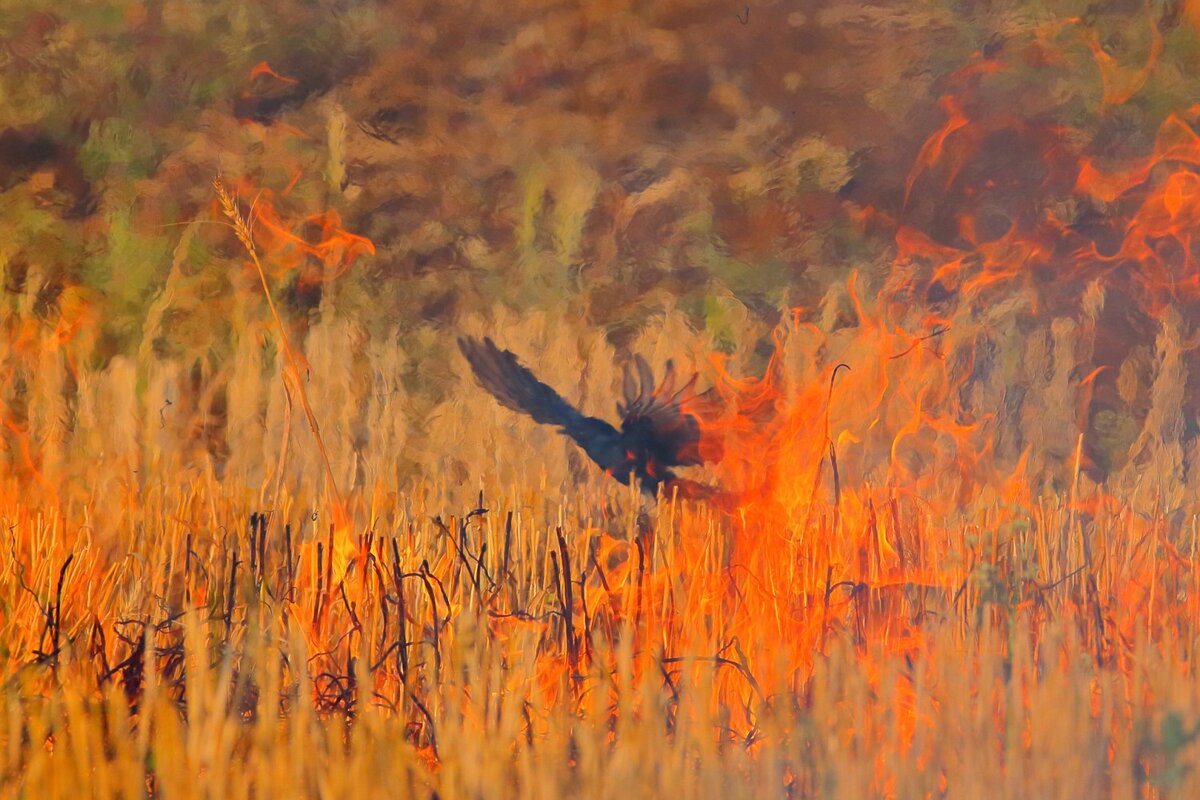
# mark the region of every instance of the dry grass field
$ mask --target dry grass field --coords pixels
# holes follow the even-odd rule
[[[9,344],[11,360],[35,358],[29,416],[3,494],[4,793],[34,797],[559,796],[1025,797],[1192,796],[1200,707],[1194,664],[1200,596],[1194,486],[1181,468],[1179,343],[1168,316],[1158,336],[1142,454],[1133,467],[1097,485],[1084,469],[1082,437],[1069,425],[1091,381],[1063,379],[1093,329],[1060,319],[1054,336],[972,384],[978,406],[1020,384],[1030,392],[1025,430],[1068,447],[1064,470],[1027,450],[1006,466],[986,417],[970,422],[958,379],[990,322],[965,302],[933,337],[905,334],[887,303],[859,299],[853,281],[830,296],[847,300],[857,324],[799,313],[780,328],[766,376],[735,379],[725,358],[698,361],[706,342],[682,328],[646,334],[639,352],[699,365],[723,399],[705,426],[721,456],[701,477],[723,489],[707,501],[662,495],[655,505],[572,462],[569,449],[467,383],[447,404],[434,433],[455,455],[444,473],[405,483],[387,468],[400,444],[387,425],[405,412],[398,392],[345,390],[344,322],[320,318],[292,367],[281,344],[274,371],[258,370],[254,352],[236,354],[229,377],[230,450],[218,472],[203,411],[179,401],[187,376],[166,368],[144,376],[121,360],[98,372],[71,366],[72,341],[59,330],[38,329]],[[588,361],[598,412],[620,378],[607,357]],[[514,327],[513,340],[554,342],[553,322],[535,319]],[[364,415],[376,436],[356,453],[337,440]],[[548,379],[570,382],[570,359],[542,358]],[[239,403],[262,405],[265,423],[247,433]],[[403,357],[384,348],[367,356],[379,374]],[[74,408],[63,407],[62,381],[78,381]],[[454,463],[467,463],[469,479],[454,480]]]
[[[824,3],[727,7],[716,3],[482,4],[71,2],[51,11],[20,0],[0,7],[0,789],[20,798],[730,798],[1188,798],[1200,796],[1200,424],[1200,108],[1193,106],[1200,55],[1200,15],[1193,3]],[[475,382],[453,343],[460,334],[492,337],[588,414],[610,419],[633,355],[698,376],[704,464],[651,498],[607,478],[561,435],[503,408]]]

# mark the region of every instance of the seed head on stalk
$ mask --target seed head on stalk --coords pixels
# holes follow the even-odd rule
[[[327,484],[334,503],[334,524],[341,536],[348,536],[349,522],[348,510],[336,483],[327,449],[324,444],[317,418],[310,405],[302,376],[304,359],[293,347],[273,298],[265,271],[255,245],[250,225],[240,211],[237,200],[228,190],[219,176],[214,179],[213,184],[223,210],[255,267],[261,282],[262,289],[276,327],[285,358],[283,373],[285,390],[290,400],[293,389],[298,398],[322,458]],[[282,483],[282,465],[279,472],[279,482]]]

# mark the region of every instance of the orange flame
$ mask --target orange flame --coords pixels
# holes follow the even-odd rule
[[[299,83],[296,79],[282,75],[274,70],[265,60],[255,65],[251,70],[249,74],[250,79],[252,80],[261,76],[268,76],[289,85]]]

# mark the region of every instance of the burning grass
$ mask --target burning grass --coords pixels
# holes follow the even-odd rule
[[[401,790],[420,796],[539,796],[683,793],[690,796],[994,796],[999,786],[1008,796],[1190,796],[1200,702],[1192,669],[1197,630],[1196,526],[1115,502],[1097,502],[1086,512],[1047,498],[1029,510],[991,506],[951,524],[904,500],[846,492],[842,509],[814,511],[809,527],[754,529],[706,507],[665,500],[651,528],[612,518],[591,528],[565,508],[557,524],[534,510],[544,498],[530,494],[517,506],[489,497],[453,516],[437,492],[354,511],[362,533],[344,572],[332,570],[324,521],[257,513],[249,503],[194,483],[155,493],[113,526],[93,527],[86,505],[53,512],[6,500],[6,559],[12,580],[4,581],[4,791],[50,796],[335,796]]]
[[[8,362],[42,403],[8,424],[17,457],[0,494],[8,578],[3,585],[4,791],[51,796],[335,796],[398,790],[421,796],[691,795],[914,796],[1190,796],[1200,717],[1193,664],[1198,612],[1197,528],[1181,412],[1185,323],[1158,307],[1157,351],[1142,374],[1148,405],[1132,466],[1097,484],[1083,430],[1098,371],[1083,372],[1108,296],[1092,281],[1078,311],[1052,319],[1045,337],[1024,339],[1025,358],[1005,357],[999,322],[1035,318],[1043,286],[1015,283],[989,308],[989,280],[935,316],[900,301],[934,269],[903,250],[892,280],[867,297],[857,277],[779,327],[766,373],[751,379],[734,359],[711,357],[701,423],[712,464],[701,477],[723,489],[703,502],[663,494],[655,506],[582,470],[532,430],[503,418],[481,392],[452,399],[434,429],[483,480],[481,491],[462,481],[407,483],[380,467],[398,452],[387,432],[348,452],[344,431],[403,413],[392,392],[350,393],[343,348],[327,344],[354,330],[327,306],[299,351],[277,312],[242,347],[277,342],[274,375],[243,353],[219,373],[222,396],[177,370],[140,376],[121,361],[91,371],[73,358],[88,325],[15,341]],[[221,187],[221,208],[251,257],[253,285],[271,295],[270,274],[328,258],[334,274],[361,248],[335,224],[288,223],[269,205],[269,246],[260,261],[248,212]],[[654,359],[686,356],[684,333],[665,329],[640,348]],[[74,381],[77,435],[53,435],[66,379]],[[140,397],[129,418],[96,425],[110,397]],[[403,357],[378,346],[362,357],[378,372]],[[308,430],[292,435],[292,401],[299,398]],[[1025,387],[1026,405],[1006,404],[1010,386]],[[81,461],[80,446],[104,454],[99,467]],[[590,374],[604,385],[603,359],[590,360]],[[520,328],[532,340],[552,326]]]
[[[1052,340],[1028,360],[979,367],[995,329],[969,304],[938,320],[899,315],[887,296],[865,299],[854,279],[813,312],[795,309],[763,377],[742,380],[732,359],[711,360],[703,426],[721,496],[700,503],[665,495],[650,509],[634,490],[570,476],[576,468],[549,446],[539,467],[526,458],[537,431],[507,426],[482,392],[456,400],[444,435],[470,463],[504,465],[477,490],[458,482],[406,484],[378,469],[393,452],[387,436],[349,458],[318,431],[345,431],[355,418],[401,413],[391,396],[369,392],[354,405],[320,387],[342,367],[322,337],[343,327],[331,315],[309,331],[310,356],[278,349],[283,384],[251,368],[226,374],[228,397],[257,397],[238,381],[264,380],[278,399],[275,436],[258,435],[273,469],[231,452],[217,469],[205,392],[175,403],[146,402],[132,423],[87,429],[110,471],[104,476],[68,456],[74,440],[36,435],[45,410],[18,428],[29,446],[0,493],[8,576],[3,585],[4,791],[51,796],[331,796],[400,791],[419,796],[901,796],[1189,796],[1194,790],[1200,703],[1192,670],[1198,615],[1197,530],[1181,442],[1166,435],[1182,379],[1178,322],[1162,318],[1138,470],[1094,483],[1077,422],[1095,383],[1074,361],[1096,329],[1064,317],[1051,324]],[[1010,385],[1004,370],[1021,371],[1034,408],[1027,437],[1069,442],[1062,457],[997,440],[1011,421],[975,412]],[[81,383],[81,415],[133,387],[120,361],[103,372],[71,371],[70,339],[44,338],[42,358]],[[168,398],[182,387],[167,374],[151,379],[146,396]],[[643,348],[655,358],[678,353],[680,337],[665,335]],[[34,373],[34,395],[54,401],[54,370]],[[291,396],[302,395],[308,430],[291,435]],[[235,198],[223,196],[224,212],[254,244]],[[225,425],[239,416],[227,399]]]
[[[446,113],[408,99],[361,116],[357,131],[333,96],[314,125],[299,109],[326,84],[260,63],[232,110],[250,171],[283,188],[262,193],[239,181],[188,207],[197,219],[154,227],[155,252],[171,265],[161,285],[117,269],[95,288],[74,273],[43,280],[41,263],[14,268],[0,341],[1,474],[0,791],[12,796],[299,797],[401,793],[414,796],[1189,797],[1199,794],[1200,683],[1193,671],[1200,613],[1196,324],[1197,109],[1163,110],[1177,75],[1158,64],[1190,64],[1192,12],[1152,7],[1143,51],[1098,33],[1096,16],[1014,20],[937,82],[942,119],[910,143],[914,163],[871,191],[851,185],[859,154],[752,109],[738,83],[683,63],[661,85],[685,87],[681,106],[650,121],[661,134],[687,127],[675,167],[586,160],[574,143],[522,164],[531,130],[575,131],[572,114],[516,113],[566,80],[539,49],[500,90],[445,93]],[[517,419],[460,378],[449,328],[514,349],[586,413],[606,416],[631,353],[700,369],[701,452],[710,463],[687,477],[716,490],[700,500],[669,487],[656,503],[606,482],[551,432]],[[493,307],[472,309],[453,289],[410,304],[441,328],[363,311],[377,296],[344,279],[375,245],[315,208],[326,189],[350,196],[352,172],[374,225],[406,231],[393,292],[416,292],[428,265],[472,263],[472,298],[503,282]],[[1095,95],[1080,106],[1017,86],[1084,65],[1094,73]],[[113,263],[137,249],[133,219],[172,216],[154,203],[104,217]],[[1119,158],[1098,132],[1149,94],[1157,110]],[[365,190],[376,159],[386,157],[404,192]],[[464,148],[454,181],[424,170],[444,148]],[[807,36],[839,22],[833,12],[787,19]],[[651,52],[674,63],[686,37],[663,30]],[[65,172],[19,179],[17,194],[66,182]],[[891,82],[889,113],[905,119],[904,83]],[[690,120],[710,105],[709,123],[737,133],[711,136]],[[658,79],[645,81],[646,113],[663,104]],[[59,222],[94,213],[81,193]],[[408,207],[421,192],[444,199],[428,213]],[[343,100],[394,77],[383,67]],[[874,12],[837,29],[845,45]],[[588,315],[620,322],[606,331],[578,324]],[[319,162],[321,192],[300,177]],[[721,172],[721,190],[696,190]]]

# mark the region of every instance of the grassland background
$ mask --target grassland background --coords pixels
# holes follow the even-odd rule
[[[964,244],[959,217],[970,214],[984,242],[1050,211],[1100,240],[1120,234],[1121,209],[1079,199],[1069,167],[1084,157],[1115,166],[1150,154],[1161,122],[1193,103],[1197,32],[1182,4],[770,3],[743,12],[719,3],[575,4],[69,3],[50,9],[17,2],[4,7],[2,254],[10,325],[58,329],[72,357],[90,368],[135,371],[134,415],[151,420],[170,398],[168,421],[206,414],[218,471],[231,458],[262,464],[258,442],[234,417],[261,429],[270,392],[239,401],[229,379],[232,368],[272,374],[272,342],[259,334],[261,358],[247,341],[268,319],[237,245],[213,220],[212,175],[272,193],[292,221],[332,209],[348,230],[374,241],[376,253],[329,282],[314,263],[278,271],[278,291],[299,342],[329,349],[340,373],[323,380],[356,396],[395,391],[406,412],[385,426],[403,447],[384,447],[407,473],[448,449],[435,436],[442,405],[463,387],[451,335],[462,328],[523,334],[512,343],[528,355],[556,346],[569,363],[607,361],[592,340],[624,359],[636,342],[673,324],[691,334],[697,351],[723,350],[736,357],[731,369],[762,369],[773,328],[791,307],[818,308],[830,328],[853,318],[841,288],[853,269],[868,297],[892,274],[897,229],[908,226],[950,246]],[[1146,415],[1157,323],[1135,307],[1106,313],[1107,336],[1093,362],[1134,366],[1140,389],[1118,391],[1119,368],[1100,376],[1086,444],[1101,473],[1124,463]],[[919,174],[906,199],[906,183],[926,139],[946,123],[942,97],[959,97],[986,136],[964,165]],[[1080,316],[1085,286],[1058,260],[1037,313],[1026,306],[996,324],[1042,336],[1055,316]],[[17,424],[25,424],[34,367],[12,352],[3,394]],[[564,388],[598,409],[608,405],[603,375]],[[361,419],[333,438],[361,451],[378,425]],[[66,403],[62,435],[74,428],[75,384],[57,390]],[[1136,73],[1155,53],[1154,31],[1161,31],[1162,52],[1141,84]],[[176,372],[165,396],[154,393],[151,373]],[[1115,65],[1107,89],[1096,48]],[[449,458],[455,479],[471,473],[466,460]],[[1127,100],[1111,102],[1126,83],[1139,87]],[[529,336],[512,322],[533,319]]]
[[[0,240],[6,580],[3,591],[6,793],[63,796],[347,795],[381,785],[439,797],[634,793],[952,796],[1191,794],[1198,714],[1191,654],[1195,639],[1196,298],[1183,282],[1168,303],[1129,278],[1137,263],[1080,271],[1069,248],[1018,263],[1020,277],[977,295],[931,277],[938,264],[904,246],[911,231],[984,270],[1008,232],[1037,238],[1047,217],[1108,256],[1175,167],[1156,163],[1147,194],[1079,190],[1084,163],[1120,173],[1156,153],[1175,114],[1191,119],[1200,49],[1195,10],[1183,3],[364,3],[18,2],[0,4]],[[805,613],[765,600],[779,626],[771,629],[690,592],[736,557],[736,521],[691,507],[660,517],[654,597],[685,610],[644,619],[636,573],[606,597],[611,624],[581,683],[565,666],[563,601],[549,564],[558,525],[577,558],[612,536],[629,574],[636,502],[601,481],[554,433],[513,418],[471,385],[453,348],[456,333],[494,334],[591,413],[609,414],[623,363],[634,352],[695,366],[715,383],[714,351],[733,376],[760,374],[778,345],[799,388],[821,382],[838,360],[852,364],[835,422],[848,433],[841,466],[856,498],[840,541],[812,557],[813,530],[788,535],[774,559]],[[306,385],[355,528],[400,543],[377,562],[439,577],[446,607],[411,587],[411,636],[445,636],[447,674],[378,660],[397,628],[360,567],[340,601],[316,562],[329,512],[318,451],[283,390],[277,333],[244,250],[222,221],[211,183],[217,173],[309,242],[341,229],[370,239],[373,254],[341,242],[321,258],[281,243],[265,261],[289,334],[304,353]],[[918,556],[864,555],[880,486],[957,504],[958,523],[903,507],[887,533]],[[729,630],[742,633],[735,663],[763,681],[759,698],[727,667],[663,676],[667,656],[727,653]],[[482,489],[490,513],[467,528],[477,570],[430,519],[468,512]],[[249,572],[243,534],[250,511],[274,513],[267,570]],[[929,141],[959,110],[970,122],[969,147],[923,164]],[[868,613],[851,597],[830,614],[827,565],[875,590]],[[807,647],[824,587],[819,657],[771,665],[786,633]],[[907,587],[894,605],[879,584],[896,569],[938,571],[934,590]],[[893,444],[922,397],[971,434],[932,424]],[[507,510],[515,511],[519,561],[499,571]],[[1191,251],[1154,239],[1145,260],[1188,265]],[[300,576],[289,579],[279,532],[292,519]],[[898,361],[889,357],[944,322],[936,344]],[[700,559],[695,573],[671,572],[677,552]],[[493,614],[528,614],[512,631]],[[502,586],[480,589],[484,563]],[[1000,478],[1021,477],[1019,499]]]

